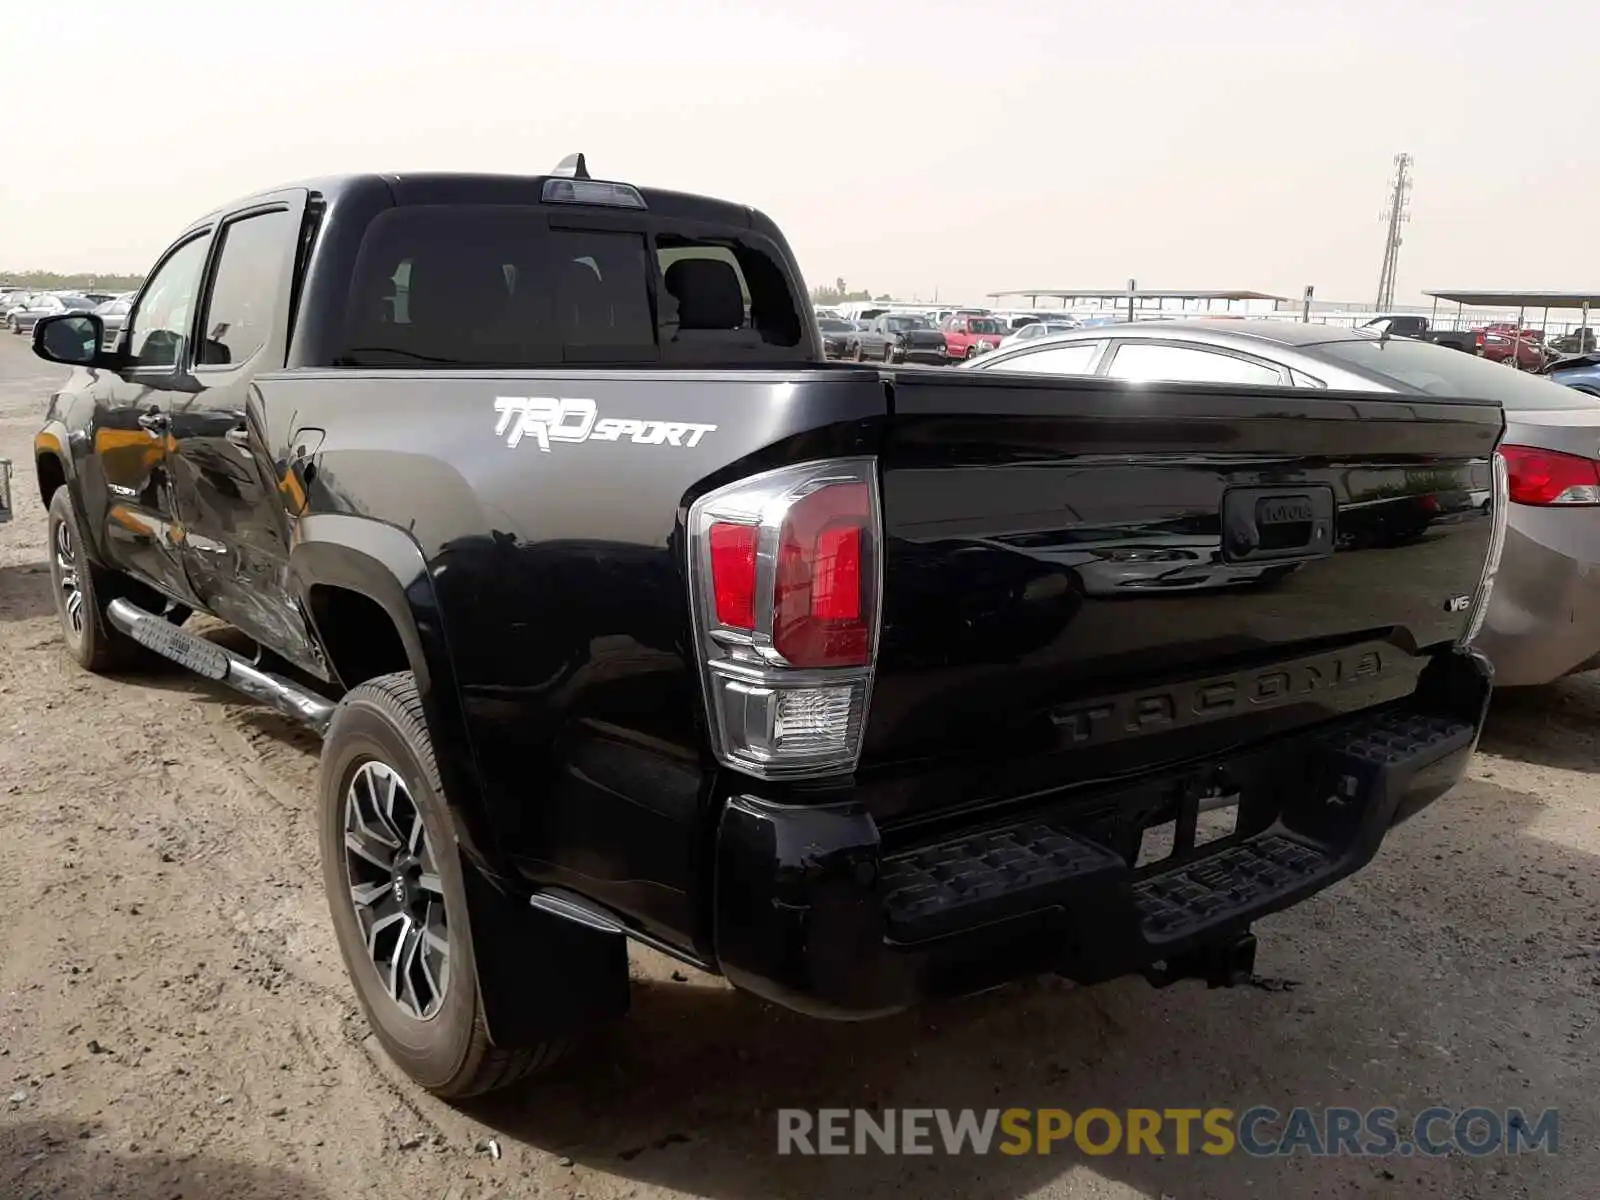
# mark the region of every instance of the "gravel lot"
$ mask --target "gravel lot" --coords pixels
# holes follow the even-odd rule
[[[0,1197],[301,1198],[550,1196],[621,1197],[1161,1197],[1594,1196],[1600,943],[1595,855],[1600,853],[1600,677],[1500,698],[1469,782],[1396,833],[1368,871],[1260,927],[1262,986],[1209,992],[1194,984],[1158,992],[1135,980],[1087,991],[1047,980],[869,1025],[817,1025],[765,1007],[648,954],[636,955],[633,1016],[568,1060],[553,1078],[460,1111],[435,1102],[400,1080],[371,1045],[343,977],[319,888],[309,798],[317,746],[279,720],[179,672],[102,679],[77,670],[59,648],[29,446],[48,392],[65,374],[33,359],[23,339],[0,335],[0,456],[16,460],[20,519],[0,529],[0,794],[8,830],[0,848],[0,1138]],[[1274,1105],[1561,1107],[1560,1153],[1520,1158],[1260,1160],[1165,1157],[777,1158],[773,1110],[782,1106],[1234,1107]]]

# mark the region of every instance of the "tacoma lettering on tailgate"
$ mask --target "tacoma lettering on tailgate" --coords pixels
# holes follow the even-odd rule
[[[1347,650],[1307,657],[1261,669],[1189,681],[1155,691],[1134,692],[1064,705],[1051,711],[1051,720],[1074,743],[1110,741],[1293,704],[1313,693],[1377,679],[1387,668],[1386,650],[1371,644]]]

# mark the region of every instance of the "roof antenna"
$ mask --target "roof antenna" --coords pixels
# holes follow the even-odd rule
[[[551,172],[552,176],[580,179],[587,179],[591,178],[588,172],[584,155],[580,152],[564,157]]]

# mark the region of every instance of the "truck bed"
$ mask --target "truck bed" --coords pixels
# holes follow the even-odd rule
[[[637,930],[708,960],[714,953],[704,878],[693,872],[731,795],[791,796],[796,785],[758,784],[709,761],[688,599],[683,522],[690,503],[707,490],[777,465],[857,454],[877,459],[886,537],[881,638],[855,792],[890,841],[916,842],[994,810],[1011,811],[1160,771],[1403,699],[1466,627],[1492,524],[1465,496],[1501,434],[1499,409],[1489,405],[1182,385],[1133,389],[1114,382],[818,365],[790,370],[290,371],[260,377],[252,412],[275,459],[288,459],[303,428],[320,431],[306,511],[400,518],[428,566],[489,830],[529,882],[570,888],[622,914]],[[584,396],[602,417],[710,426],[692,445],[640,444],[629,438],[513,445],[497,426],[496,398]],[[1260,519],[1265,549],[1223,543],[1228,522]],[[1328,540],[1313,547],[1293,519],[1309,503]]]

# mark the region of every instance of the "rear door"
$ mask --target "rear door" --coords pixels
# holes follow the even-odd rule
[[[974,763],[974,778],[950,771],[952,803],[961,787],[975,800],[1040,766],[1040,780],[1085,782],[1215,752],[1229,744],[1410,694],[1430,651],[1461,635],[1486,554],[1492,520],[1468,498],[1502,431],[1498,406],[1283,388],[1149,384],[962,371],[896,379],[882,472],[887,540],[883,628],[863,765]]]

